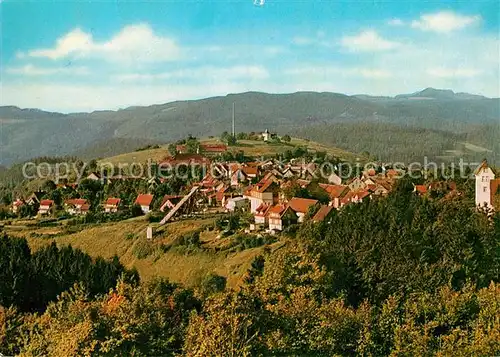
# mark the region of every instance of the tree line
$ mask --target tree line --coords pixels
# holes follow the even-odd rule
[[[306,222],[253,260],[239,291],[225,288],[222,279],[209,278],[210,282],[193,290],[162,280],[139,283],[125,279],[110,280],[107,288],[79,282],[80,276],[70,274],[64,284],[78,283],[68,288],[40,314],[34,314],[28,309],[21,309],[16,301],[2,301],[0,312],[0,352],[5,354],[44,355],[50,356],[111,355],[262,356],[309,356],[464,355],[498,355],[500,351],[500,284],[500,213],[487,215],[474,209],[466,195],[451,194],[433,197],[415,196],[410,183],[404,179],[387,198],[375,199],[334,212],[322,223]],[[3,282],[19,272],[16,268],[1,276]],[[11,254],[3,260],[18,262],[20,253]],[[47,284],[51,286],[58,280],[50,275]],[[20,246],[12,251],[26,251],[26,246]],[[50,270],[40,263],[37,269]]]

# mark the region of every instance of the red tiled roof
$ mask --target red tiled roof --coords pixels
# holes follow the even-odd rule
[[[86,212],[84,211],[89,211],[90,207],[90,205],[88,204],[83,204],[80,209],[82,210],[80,211]]]
[[[302,179],[297,179],[296,181],[298,185],[299,185],[304,188],[310,185],[311,183],[311,181]]]
[[[239,169],[240,169],[241,165],[242,164],[236,163],[232,163],[228,165],[228,166],[230,173],[233,173]]]
[[[163,198],[160,206],[163,206],[166,202],[170,200],[170,201],[178,199],[180,199],[184,196],[180,195],[165,195]]]
[[[263,216],[265,216],[270,207],[267,204],[263,203],[256,209],[256,215]]]
[[[153,195],[147,194],[139,194],[136,199],[135,202],[135,203],[140,205],[141,206],[147,206],[149,207],[153,199]]]
[[[266,192],[266,191],[269,187],[275,183],[275,182],[271,180],[265,181],[263,183],[262,179],[260,182],[252,187],[251,191],[255,191],[261,193]],[[249,193],[250,195],[250,192]]]
[[[160,164],[160,168],[162,165],[167,166],[168,164],[172,165],[179,164],[190,164],[195,163],[202,164],[206,164],[210,163],[210,160],[204,156],[199,154],[191,154],[185,153],[187,154],[177,154],[174,156],[165,158]]]
[[[225,187],[223,187],[217,191],[216,196],[216,200],[218,201],[222,201],[222,199],[223,199],[225,195],[225,191],[227,190],[227,187],[223,186]]]
[[[318,200],[293,197],[288,203],[288,206],[296,212],[303,213],[307,213],[308,209],[312,206],[318,203]]]
[[[334,208],[333,206],[322,205],[321,207],[315,215],[314,214],[313,221],[316,222],[323,221],[330,213]]]
[[[281,215],[283,213],[284,213],[287,207],[288,206],[280,205],[276,205],[269,208],[268,213],[273,213]]]
[[[227,146],[223,144],[201,144],[200,146],[202,150],[202,151],[211,152],[223,152],[227,151]]]
[[[327,191],[332,199],[336,198],[340,198],[345,192],[347,189],[348,191],[348,187],[344,185],[329,185],[329,187],[327,190]]]
[[[13,204],[14,206],[19,207],[23,205],[24,205],[24,201],[20,200],[16,200]]]
[[[66,204],[73,205],[83,205],[87,203],[87,201],[88,200],[79,198],[80,199],[69,199],[65,201]]]
[[[54,204],[54,201],[52,200],[45,199],[47,200],[41,200],[40,202],[40,206],[50,206]]]
[[[247,175],[257,175],[258,173],[258,169],[257,167],[245,166],[240,169]]]
[[[415,191],[421,194],[425,194],[427,191],[427,187],[424,185],[415,185]]]
[[[370,195],[370,192],[365,190],[360,191],[356,192],[356,197],[357,195],[358,199],[362,199]]]
[[[401,173],[397,170],[393,169],[388,169],[386,172],[386,176],[391,177],[391,178],[400,174]]]
[[[117,198],[108,198],[105,203],[107,205],[118,206],[121,201],[121,199]]]
[[[345,204],[350,203],[355,194],[354,192],[349,190],[341,200],[342,205],[343,204]]]
[[[391,184],[385,180],[383,179],[379,180],[376,180],[376,183],[381,186],[388,191],[390,191],[392,188]]]

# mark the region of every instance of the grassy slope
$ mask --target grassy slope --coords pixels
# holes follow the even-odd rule
[[[272,156],[292,149],[297,146],[303,146],[308,148],[312,151],[325,151],[330,154],[348,160],[354,160],[357,155],[341,149],[325,145],[312,141],[297,138],[293,138],[289,144],[285,143],[269,144],[263,141],[247,140],[240,140],[237,145],[229,148],[233,151],[244,151],[245,155],[254,157],[267,156]],[[100,160],[100,164],[108,162],[114,165],[123,164],[130,164],[134,162],[144,163],[151,159],[154,163],[169,155],[167,149],[167,144],[160,148],[133,152],[119,155]],[[216,139],[202,139],[201,143],[221,143]]]
[[[146,228],[149,224],[144,217],[120,222],[109,223],[91,226],[79,232],[71,234],[62,234],[62,227],[33,228],[25,226],[26,222],[20,222],[6,228],[9,235],[27,238],[31,247],[35,250],[54,241],[61,246],[69,244],[86,252],[94,257],[101,256],[108,258],[118,255],[122,263],[129,268],[136,267],[144,280],[148,280],[155,276],[161,276],[188,286],[196,285],[207,273],[214,272],[227,278],[229,286],[235,288],[239,286],[254,257],[263,252],[263,247],[248,249],[237,253],[217,252],[211,249],[189,254],[181,254],[174,251],[162,252],[158,249],[144,259],[139,259],[133,254],[134,246],[146,239]],[[326,146],[310,141],[295,138],[289,143],[268,144],[262,141],[241,140],[238,146],[229,149],[235,151],[243,150],[247,156],[271,156],[292,149],[296,146],[305,146],[314,151],[325,151],[333,155],[346,159],[355,159],[355,155],[346,151]],[[167,146],[159,148],[122,154],[101,160],[101,163],[110,162],[115,165],[136,162],[158,161],[168,155]],[[193,219],[169,223],[162,230],[161,236],[166,238],[155,239],[154,244],[167,243],[179,236],[214,221],[210,219]],[[216,239],[216,232],[201,233],[201,239],[206,247],[221,246],[223,240]],[[44,234],[44,238],[31,236],[33,232],[39,234]],[[216,142],[216,139],[203,139],[205,143]],[[276,243],[272,246],[278,246],[282,243]],[[130,234],[135,238],[129,239]]]
[[[172,250],[165,252],[157,250],[144,259],[138,259],[133,253],[134,246],[146,239],[146,228],[149,222],[143,217],[120,222],[108,223],[94,226],[73,234],[60,235],[50,238],[32,237],[29,233],[34,232],[48,236],[59,233],[61,229],[57,227],[49,227],[37,229],[28,229],[21,226],[15,227],[6,227],[8,234],[12,236],[25,237],[34,251],[55,241],[59,246],[70,245],[80,249],[94,257],[101,256],[108,258],[118,255],[122,263],[129,268],[136,267],[142,279],[149,280],[156,276],[165,277],[172,281],[182,283],[188,286],[195,286],[209,273],[214,272],[227,278],[228,286],[236,289],[242,282],[245,274],[255,256],[262,253],[264,248],[260,247],[233,253],[223,252],[201,251],[189,254],[182,254]],[[154,244],[169,241],[180,235],[196,229],[202,225],[212,222],[214,219],[192,219],[188,220],[172,222],[167,225],[163,236],[169,237],[164,240],[155,240]],[[201,239],[207,247],[217,242],[215,232],[202,232]],[[131,234],[135,235],[133,239],[126,237]],[[280,242],[273,245],[278,246]]]

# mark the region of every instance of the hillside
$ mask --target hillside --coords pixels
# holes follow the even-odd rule
[[[297,129],[292,131],[293,135],[318,141],[326,145],[334,145],[342,149],[360,153],[366,153],[385,161],[422,162],[426,156],[429,160],[450,161],[458,162],[459,158],[466,161],[479,162],[486,156],[491,163],[498,163],[500,158],[500,127],[493,125],[482,125],[470,126],[468,133],[457,133],[444,130],[422,128],[415,126],[404,126],[388,123],[360,122],[350,123],[326,123]]]
[[[330,145],[321,144],[307,139],[292,138],[290,143],[278,142],[280,143],[267,143],[263,141],[251,140],[239,140],[237,145],[228,147],[228,151],[235,152],[242,151],[246,156],[253,157],[269,157],[283,153],[296,147],[304,147],[313,152],[318,151],[325,152],[331,155],[348,161],[352,161],[362,156]],[[125,164],[130,164],[133,162],[138,162],[143,163],[150,159],[154,162],[159,161],[169,155],[167,149],[168,145],[163,145],[158,148],[129,152],[101,159],[100,162],[108,162],[116,165],[120,163]],[[208,144],[221,143],[217,138],[202,138],[199,142]]]
[[[130,151],[152,143],[164,143],[182,138],[190,134],[198,137],[217,136],[231,127],[232,103],[236,105],[236,130],[240,132],[261,131],[267,128],[280,134],[290,133],[317,125],[360,122],[369,123],[376,128],[379,123],[389,123],[401,127],[404,132],[406,127],[443,130],[452,134],[465,134],[473,127],[480,131],[485,125],[498,126],[500,100],[459,93],[427,89],[419,93],[392,98],[386,97],[354,96],[332,93],[300,92],[289,94],[271,94],[250,92],[190,101],[181,101],[144,107],[133,107],[122,110],[64,114],[12,107],[0,107],[2,153],[0,157],[0,165],[9,165],[35,156],[75,154],[84,157],[104,157]],[[474,138],[471,143],[495,151],[495,138]],[[432,98],[432,100],[408,100],[409,97]],[[342,148],[356,152],[354,145]],[[400,145],[392,154],[397,155]]]
[[[214,218],[185,220],[171,223],[165,228],[161,238],[155,239],[154,243],[147,243],[145,234],[148,223],[144,217],[139,217],[120,222],[92,225],[72,233],[65,231],[64,226],[41,228],[36,228],[19,225],[5,227],[8,235],[14,237],[23,237],[27,239],[32,250],[37,250],[54,242],[59,246],[70,245],[83,251],[94,257],[111,258],[115,255],[119,256],[122,264],[129,268],[135,267],[143,280],[149,280],[155,277],[165,277],[171,281],[181,283],[187,286],[197,285],[208,274],[214,272],[227,278],[228,285],[234,288],[239,286],[254,257],[263,253],[264,246],[235,252],[225,251],[215,253],[214,246],[221,245],[221,240],[216,240],[217,232],[202,232],[200,237],[206,249],[190,253],[179,252],[174,250],[163,252],[160,247],[164,244],[171,242],[180,236],[196,230],[205,225],[213,224]],[[145,250],[149,244],[151,252],[145,257],[137,257],[139,249]],[[277,247],[281,243],[275,243],[271,247]]]

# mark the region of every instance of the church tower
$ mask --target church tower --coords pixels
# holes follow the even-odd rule
[[[474,173],[476,182],[475,187],[475,200],[476,206],[480,206],[482,207],[486,205],[489,208],[493,208],[492,198],[494,194],[491,190],[492,183],[495,181],[495,175],[492,169],[488,165],[486,160],[484,160]]]

